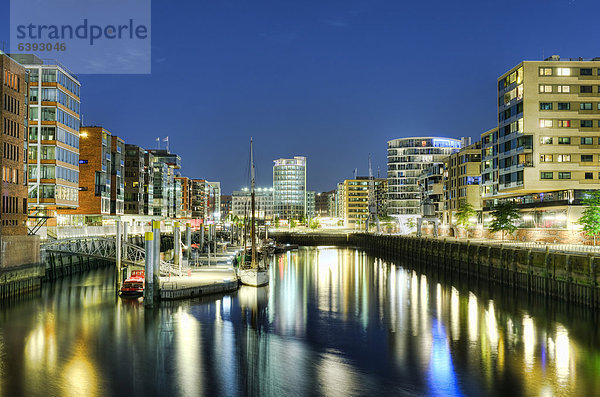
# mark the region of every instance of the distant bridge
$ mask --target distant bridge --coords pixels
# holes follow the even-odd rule
[[[49,241],[41,245],[41,249],[46,252],[51,253],[75,255],[84,256],[107,260],[116,261],[116,241],[114,237],[75,237]],[[134,265],[143,267],[145,264],[145,249],[133,244],[126,242],[122,242],[122,266]],[[174,270],[173,263],[161,260],[160,263],[160,275],[167,276]]]

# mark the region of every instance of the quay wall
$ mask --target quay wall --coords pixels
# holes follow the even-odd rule
[[[43,262],[40,257],[40,239],[36,236],[2,236],[0,239],[0,299],[12,297],[25,292],[29,292],[37,290],[41,287],[41,282],[45,272],[45,267]]]
[[[600,270],[600,256],[568,253],[541,249],[522,248],[497,244],[475,243],[468,241],[444,240],[440,239],[364,234],[308,234],[276,233],[272,235],[278,242],[310,246],[321,245],[346,246],[359,248],[383,257],[403,263],[417,263],[421,265],[467,275],[511,288],[517,288],[568,302],[596,308],[600,306]]]

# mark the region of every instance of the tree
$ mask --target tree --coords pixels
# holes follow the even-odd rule
[[[585,207],[583,211],[582,215],[579,219],[579,223],[583,225],[583,230],[586,235],[592,237],[594,246],[596,245],[596,236],[600,234],[600,190],[594,190],[589,193],[582,201]]]
[[[301,216],[300,221],[299,219],[299,224],[302,225],[306,225],[306,218],[305,216]]]
[[[276,229],[279,228],[280,224],[280,220],[279,216],[275,216],[274,221],[274,226]]]
[[[296,227],[297,223],[298,222],[294,219],[292,219],[289,221],[290,227],[291,229],[292,227],[292,229]]]
[[[470,219],[475,216],[476,216],[476,212],[471,204],[467,202],[462,201],[456,214],[456,225],[460,226],[466,230],[466,235],[469,239],[469,227],[473,226],[474,224]]]
[[[502,233],[502,240],[504,240],[505,234],[507,231],[510,235],[517,229],[516,222],[521,219],[519,212],[516,206],[510,202],[506,202],[496,206],[491,214],[492,220],[489,226],[489,231],[493,233],[501,231]]]
[[[338,219],[337,226],[344,226],[344,222],[341,218],[339,221]]]
[[[410,229],[412,229],[416,227],[417,225],[414,218],[409,218],[405,221],[405,225]]]
[[[314,230],[320,227],[320,221],[319,223],[318,219],[315,219],[311,220],[309,227]]]

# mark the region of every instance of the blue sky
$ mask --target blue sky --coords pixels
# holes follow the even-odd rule
[[[333,189],[338,181],[352,176],[354,168],[366,175],[369,152],[373,154],[374,169],[386,174],[386,141],[393,138],[422,135],[475,137],[496,124],[496,78],[523,59],[534,60],[557,53],[564,57],[600,57],[597,17],[600,5],[597,1],[565,0],[535,1],[334,1],[178,1],[154,0],[152,6],[152,75],[81,75],[83,120],[86,125],[102,125],[131,143],[153,148],[155,138],[169,136],[171,151],[182,155],[182,175],[221,181],[225,193],[247,184],[248,138],[254,136],[259,186],[271,183],[272,159],[302,154],[308,157],[309,189],[320,191]],[[8,42],[8,13],[0,13],[0,41]],[[0,0],[5,11],[9,1]]]

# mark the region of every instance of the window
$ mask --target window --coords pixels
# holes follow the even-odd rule
[[[540,119],[540,128],[551,128],[552,126],[552,120],[544,119]]]
[[[581,157],[581,162],[593,162],[593,155],[589,154],[586,155],[582,154]]]
[[[592,110],[592,103],[580,103],[580,110]]]
[[[571,172],[558,172],[558,179],[571,179]]]
[[[560,162],[570,162],[571,160],[571,156],[572,155],[568,154],[557,155],[557,161]]]
[[[557,105],[558,110],[570,110],[570,104],[569,102],[565,103],[560,103],[560,101]]]
[[[580,123],[581,128],[592,128],[593,126],[593,120],[581,120],[581,125]]]
[[[566,128],[570,127],[570,120],[559,120],[558,123],[558,127]]]
[[[542,76],[551,76],[552,74],[552,68],[543,68],[543,67],[539,69],[539,75]]]
[[[580,75],[585,76],[591,76],[592,74],[592,68],[580,68]]]
[[[551,137],[540,137],[540,143],[543,144],[552,144],[553,142],[553,138]]]
[[[585,172],[585,178],[586,180],[591,179],[593,179],[593,173],[591,172]]]
[[[553,179],[553,172],[541,172],[541,179]]]
[[[540,102],[540,110],[552,110],[552,103],[550,102]]]
[[[552,162],[553,160],[553,155],[551,154],[541,154],[540,157],[540,162]]]
[[[570,93],[570,86],[568,85],[560,85],[558,86],[557,87],[557,92],[562,93]]]
[[[570,137],[559,137],[558,140],[558,144],[570,144],[571,142],[571,141]]]
[[[569,76],[571,75],[571,71],[570,68],[557,68],[557,75],[560,76]]]
[[[584,85],[580,86],[580,93],[592,93],[592,86],[590,85]]]
[[[552,86],[550,85],[540,85],[539,88],[539,92],[542,93],[552,93]]]
[[[592,145],[593,143],[593,138],[591,137],[582,137],[581,140],[581,144],[584,145]]]

